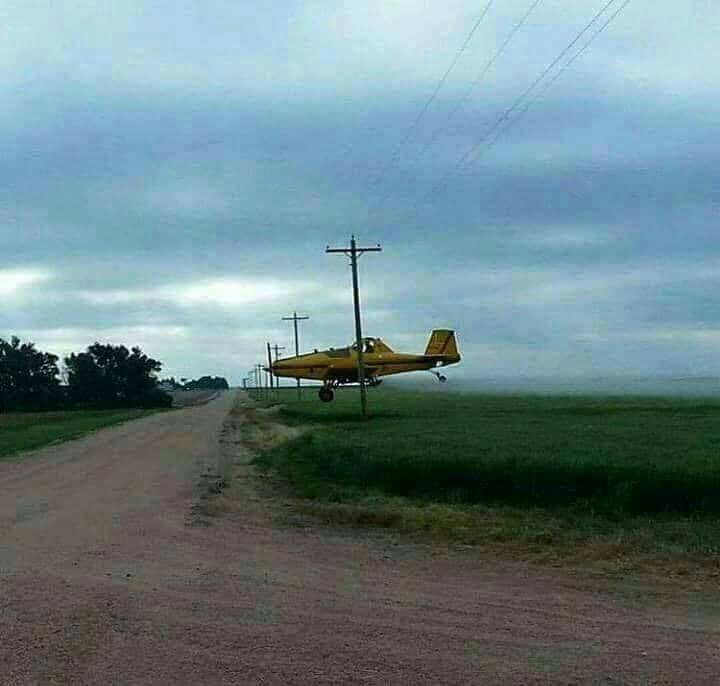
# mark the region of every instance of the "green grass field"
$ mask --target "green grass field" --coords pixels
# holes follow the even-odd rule
[[[413,392],[382,388],[370,392],[371,419],[365,423],[358,416],[356,390],[339,391],[335,404],[319,404],[313,392],[306,391],[306,400],[299,403],[287,392],[282,414],[287,422],[317,427],[299,439],[261,455],[257,463],[285,475],[302,496],[338,502],[364,495],[398,496],[421,501],[454,504],[499,504],[521,507],[561,508],[613,518],[666,513],[689,515],[720,514],[720,401],[688,399],[512,396]]]
[[[0,415],[0,460],[21,452],[37,449],[49,444],[73,439],[98,429],[150,414],[153,410],[110,410],[108,411],[73,411],[38,413],[17,413]]]

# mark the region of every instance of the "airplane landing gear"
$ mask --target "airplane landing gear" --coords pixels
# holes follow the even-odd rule
[[[431,371],[432,374],[437,378],[439,382],[443,383],[447,382],[447,378],[446,376],[439,373],[440,372]]]
[[[334,393],[332,388],[328,386],[323,386],[319,391],[318,396],[319,394],[319,399],[323,402],[328,403],[334,401]]]

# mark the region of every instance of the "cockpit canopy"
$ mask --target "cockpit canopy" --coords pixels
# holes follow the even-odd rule
[[[375,352],[377,345],[377,338],[367,337],[363,339],[363,353],[368,354]],[[351,347],[352,351],[357,351],[357,343],[353,343]]]
[[[382,353],[391,353],[392,351],[380,338],[367,337],[363,339],[363,354]],[[349,357],[353,353],[357,353],[357,344],[354,343],[347,347],[335,349],[331,348],[325,353],[331,357]]]

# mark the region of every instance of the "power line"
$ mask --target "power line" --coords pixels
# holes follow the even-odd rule
[[[576,36],[540,74],[531,84],[502,114],[478,142],[472,145],[458,161],[423,197],[413,208],[413,213],[425,202],[429,200],[452,176],[470,163],[473,157],[509,118],[512,114],[522,103],[538,86],[552,69],[564,58],[581,39],[617,0],[608,0],[602,7]],[[611,21],[619,12],[611,17]],[[630,0],[626,0],[627,5]]]
[[[622,5],[615,10],[612,14],[593,34],[585,43],[556,73],[542,88],[530,102],[526,104],[514,119],[507,122],[506,126],[499,132],[484,151],[474,159],[472,163],[475,164],[494,144],[506,131],[518,122],[537,101],[541,99],[567,70],[590,46],[595,40],[624,9],[630,4],[631,0],[625,0]],[[591,187],[589,183],[582,175],[576,175],[576,179],[583,182],[587,188]]]
[[[484,153],[490,150],[501,136],[521,119],[533,105],[541,99],[567,70],[590,46],[595,40],[624,9],[630,4],[631,0],[626,0],[615,11],[593,34],[585,43],[553,76],[550,80],[546,82],[540,90],[518,113],[514,119],[507,120],[503,126],[484,149],[470,162],[472,164],[476,163]]]
[[[468,166],[474,164],[486,153],[490,150],[501,136],[522,118],[533,105],[540,100],[566,71],[590,46],[594,41],[625,8],[630,4],[631,0],[625,0],[591,36],[585,43],[541,88],[517,113],[513,119],[506,119],[502,126],[484,148],[481,149],[474,158],[470,160]]]
[[[443,121],[433,132],[423,145],[419,152],[414,158],[414,162],[421,160],[427,152],[437,141],[456,115],[466,104],[474,91],[490,71],[497,61],[507,49],[514,38],[527,21],[542,0],[534,0],[521,18],[515,24],[501,45],[463,94],[458,99]],[[386,192],[379,200],[375,209],[379,209],[390,193]]]
[[[396,147],[390,157],[388,162],[384,165],[376,175],[370,186],[374,187],[382,180],[389,169],[394,165],[403,149],[412,137],[417,127],[437,97],[440,91],[467,48],[477,30],[488,13],[494,1],[495,0],[489,0],[473,27],[448,67],[410,126],[406,130],[405,134]]]

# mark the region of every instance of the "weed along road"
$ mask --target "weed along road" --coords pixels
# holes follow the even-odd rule
[[[609,581],[566,571],[485,558],[479,549],[454,549],[408,542],[393,536],[288,521],[277,514],[293,506],[254,473],[241,442],[245,420],[243,396],[225,393],[207,404],[150,416],[71,442],[0,462],[0,684],[15,684],[476,683],[488,684],[531,683],[716,684],[720,673],[720,627],[717,598],[660,581]],[[207,477],[232,459],[236,466],[234,509],[207,517]]]

